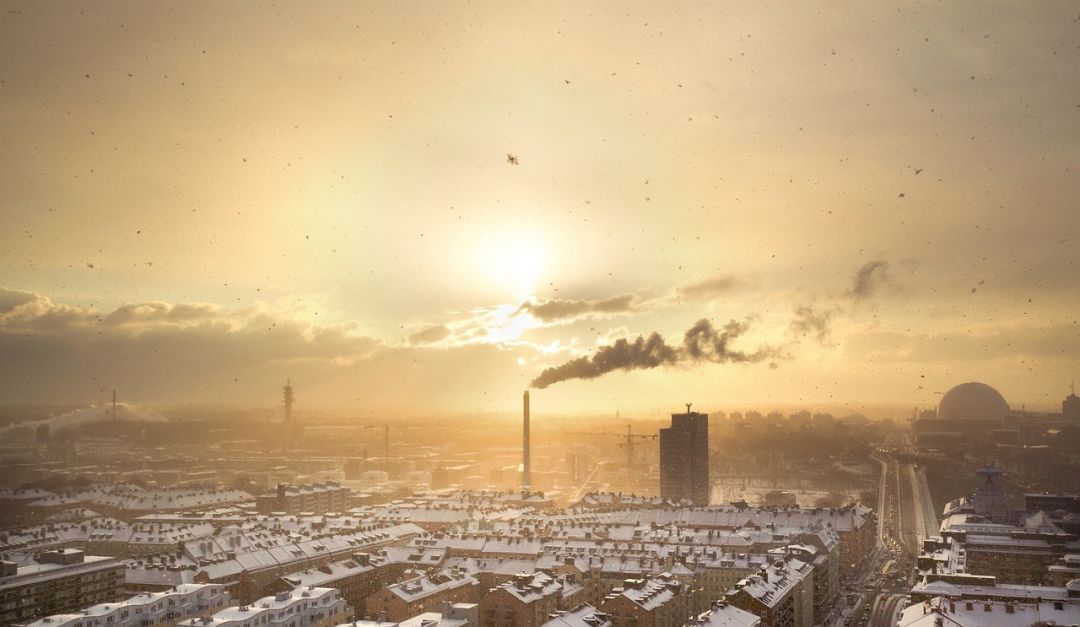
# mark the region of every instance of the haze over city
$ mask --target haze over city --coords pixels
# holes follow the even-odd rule
[[[1027,627],[1080,624],[1080,279],[1080,6],[1075,2],[634,2],[621,3],[109,1],[0,0],[0,563],[0,626],[59,627]]]

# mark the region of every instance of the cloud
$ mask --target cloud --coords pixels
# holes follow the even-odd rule
[[[144,303],[122,305],[105,316],[102,320],[105,324],[114,325],[130,325],[139,326],[159,323],[181,325],[202,322],[212,322],[230,318],[224,314],[220,307],[208,304],[172,304],[161,302],[150,302]]]
[[[387,347],[373,338],[354,334],[349,325],[319,326],[260,307],[227,310],[213,305],[154,302],[126,304],[104,313],[91,308],[58,304],[41,295],[7,290],[0,292],[0,301],[7,303],[0,316],[0,379],[0,397],[9,399],[46,400],[85,398],[101,386],[139,388],[144,394],[179,397],[200,392],[200,388],[220,389],[222,383],[257,376],[286,376],[288,369],[337,368],[363,361]]]
[[[37,298],[36,294],[29,292],[0,288],[0,315],[6,314],[25,304],[32,302]]]
[[[631,312],[635,310],[635,299],[633,295],[620,295],[600,300],[573,300],[551,299],[539,302],[527,301],[520,306],[518,312],[526,311],[535,318],[543,322],[554,322],[574,319],[593,314],[614,314]]]
[[[865,263],[857,270],[853,280],[852,288],[845,294],[854,301],[861,301],[869,298],[880,292],[883,288],[895,287],[895,282],[889,270],[889,263],[884,260],[876,260]]]
[[[615,370],[627,370],[650,369],[682,362],[739,363],[750,363],[781,356],[778,350],[765,346],[749,352],[735,349],[730,345],[750,328],[749,321],[730,321],[718,330],[708,319],[701,319],[685,331],[682,346],[670,346],[660,334],[653,332],[646,338],[639,335],[633,342],[622,337],[610,345],[600,348],[591,356],[581,357],[543,371],[532,382],[532,387],[545,388],[555,383],[572,379],[594,379]]]
[[[743,281],[731,275],[718,275],[675,288],[677,295],[693,300],[710,300],[731,292],[745,285]]]
[[[440,324],[428,327],[419,331],[410,334],[407,338],[408,343],[412,345],[431,344],[439,342],[448,338],[452,335],[452,331],[445,325]]]

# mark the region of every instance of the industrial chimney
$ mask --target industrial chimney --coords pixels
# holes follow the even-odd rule
[[[524,491],[529,491],[531,486],[530,440],[530,398],[529,391],[525,390],[523,397],[523,462],[522,487]]]

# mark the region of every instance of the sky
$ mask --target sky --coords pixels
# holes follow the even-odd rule
[[[297,405],[385,413],[512,411],[532,383],[534,412],[629,412],[694,403],[706,407],[877,402],[930,408],[950,386],[974,379],[995,386],[1014,407],[1057,405],[1080,370],[1080,78],[1080,13],[1075,2],[955,2],[493,3],[22,2],[2,0],[0,23],[0,404],[91,402],[111,395],[149,404],[273,405],[286,377],[297,387]]]

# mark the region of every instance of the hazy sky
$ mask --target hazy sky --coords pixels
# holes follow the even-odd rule
[[[629,411],[643,407],[882,401],[928,406],[953,384],[976,379],[996,386],[1012,404],[1058,403],[1080,371],[1080,10],[1075,2],[911,2],[579,3],[490,3],[3,2],[0,26],[0,403],[101,400],[115,386],[124,398],[148,402],[273,403],[286,376],[297,386],[298,403],[379,411],[513,409],[523,388],[543,371],[623,339],[658,332],[673,346],[697,320],[748,323],[728,348],[759,359],[686,361],[554,385],[533,394],[536,411]]]

